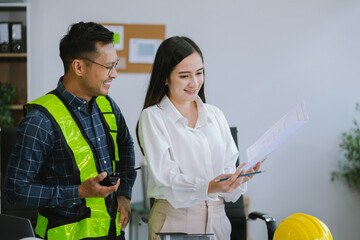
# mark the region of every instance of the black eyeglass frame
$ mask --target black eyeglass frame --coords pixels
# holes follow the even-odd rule
[[[111,66],[106,66],[102,64],[99,63],[87,58],[80,58],[80,60],[85,60],[98,65],[103,67],[109,70],[108,73],[109,76],[111,72],[111,71],[115,69],[116,69],[116,68],[119,63],[120,59],[116,59],[118,60]]]

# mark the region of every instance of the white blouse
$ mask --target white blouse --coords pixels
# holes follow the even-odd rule
[[[154,105],[144,109],[140,116],[139,125],[139,139],[144,152],[148,167],[148,196],[158,199],[167,199],[173,207],[180,208],[193,206],[204,200],[218,200],[219,195],[227,201],[236,201],[246,190],[246,183],[240,185],[236,190],[231,193],[226,193],[208,194],[208,186],[210,181],[219,175],[225,173],[234,173],[238,152],[227,122],[221,110],[214,106],[208,104],[204,104],[199,97],[196,101],[198,110],[198,119],[195,128],[188,127],[186,118],[182,116],[166,95],[158,105]]]

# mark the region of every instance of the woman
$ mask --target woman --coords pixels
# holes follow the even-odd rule
[[[151,77],[137,131],[140,144],[148,165],[149,172],[148,193],[149,197],[155,198],[155,202],[151,210],[149,222],[149,239],[157,239],[157,232],[214,233],[211,239],[225,240],[230,238],[231,226],[224,209],[224,201],[236,201],[246,190],[246,183],[251,177],[237,177],[241,173],[240,168],[235,167],[238,152],[230,132],[228,124],[222,112],[216,107],[205,103],[204,84],[204,63],[202,53],[198,46],[189,38],[176,36],[165,40],[158,49],[153,66]],[[248,171],[249,173],[260,169],[260,163]],[[214,181],[228,176],[230,179],[223,181]]]

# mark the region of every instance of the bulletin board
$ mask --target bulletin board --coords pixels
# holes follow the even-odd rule
[[[117,72],[134,73],[151,73],[153,59],[152,55],[156,55],[153,52],[157,50],[157,46],[165,39],[165,25],[152,25],[130,24],[101,23],[100,23],[101,24],[114,32],[114,43],[117,50],[117,54],[120,60],[117,68]]]

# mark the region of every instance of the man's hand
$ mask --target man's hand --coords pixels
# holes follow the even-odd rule
[[[122,196],[117,196],[118,206],[118,212],[120,212],[119,226],[122,226],[122,231],[125,231],[125,227],[126,228],[130,218],[131,210],[130,204],[130,200],[128,197]]]
[[[80,199],[84,198],[95,197],[100,197],[104,198],[106,197],[113,192],[115,192],[118,188],[120,184],[120,180],[117,181],[116,185],[107,187],[108,186],[103,186],[98,183],[103,180],[107,175],[107,172],[103,172],[98,175],[98,176],[91,178],[87,179],[83,184],[79,186],[79,197]]]

